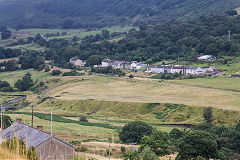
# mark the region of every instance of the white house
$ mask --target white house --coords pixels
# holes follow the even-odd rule
[[[204,60],[208,61],[214,59],[215,57],[211,55],[206,55],[198,57],[198,60]]]
[[[111,66],[112,68],[125,69],[131,69],[131,63],[127,61],[116,60],[104,59],[102,62],[102,67],[106,67]]]
[[[106,67],[111,66],[111,60],[109,59],[105,59],[103,60],[102,61],[102,67]]]

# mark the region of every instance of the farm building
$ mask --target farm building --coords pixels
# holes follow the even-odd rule
[[[43,127],[41,126],[37,127],[37,129],[34,128],[25,124],[21,123],[21,120],[18,120],[18,121],[6,129],[1,132],[0,133],[0,144],[4,143],[3,142],[13,138],[16,137],[24,141],[26,145],[27,149],[33,145],[36,149],[38,159],[50,160],[63,159],[73,159],[74,155],[74,146],[67,142],[49,134],[43,131]]]

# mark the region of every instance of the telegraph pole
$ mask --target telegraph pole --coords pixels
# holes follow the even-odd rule
[[[33,119],[34,115],[33,104],[32,106],[32,126],[33,128],[33,123],[34,117]]]
[[[229,29],[228,34],[228,40],[231,41],[231,31]]]
[[[52,111],[51,113],[51,138],[52,136]]]
[[[3,129],[3,121],[2,110],[2,106],[1,101],[0,99],[1,111],[1,132]]]

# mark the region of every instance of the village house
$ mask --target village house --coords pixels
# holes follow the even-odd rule
[[[199,67],[187,66],[181,66],[177,65],[173,66],[167,65],[164,65],[160,66],[149,66],[147,67],[147,71],[145,72],[154,73],[165,73],[176,74],[174,73],[183,74],[189,74],[196,75],[205,74],[207,72],[212,73],[217,71],[216,67],[203,68]]]
[[[79,67],[84,67],[84,66],[86,63],[81,60],[74,57],[70,59],[70,63],[74,65],[75,66],[81,68]]]
[[[6,129],[1,132],[0,133],[0,144],[1,144],[5,141],[6,141],[15,137],[20,139],[24,141],[26,145],[27,149],[32,146],[36,147],[36,151],[38,158],[38,159],[43,160],[41,159],[47,160],[68,159],[73,159],[74,157],[74,146],[67,142],[63,140],[49,134],[43,131],[43,127],[38,125],[37,129],[34,128],[30,126],[26,125],[22,123],[20,118],[18,118],[16,123],[15,123]]]
[[[131,67],[131,63],[129,61],[125,61],[117,60],[104,59],[103,61],[102,59],[102,67],[106,67],[111,66],[112,68],[125,69],[129,69],[130,71]]]

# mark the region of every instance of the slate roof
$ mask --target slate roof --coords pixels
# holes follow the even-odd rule
[[[41,131],[19,122],[17,122],[15,123],[6,129],[1,132],[0,133],[0,144],[5,141],[10,139],[14,137],[16,137],[23,140],[25,143],[27,148],[29,148],[31,146],[37,147],[52,137],[50,134],[47,133],[43,131]],[[72,147],[74,146],[69,143],[64,141],[56,137],[53,137],[54,138]]]

